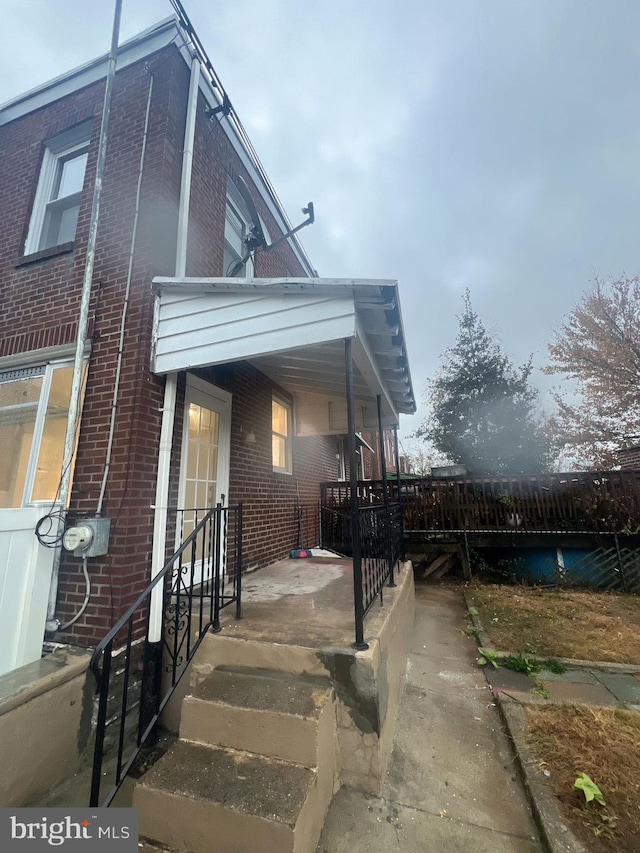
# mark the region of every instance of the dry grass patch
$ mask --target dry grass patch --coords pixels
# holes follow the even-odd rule
[[[640,713],[618,709],[564,705],[527,708],[527,742],[540,767],[550,771],[549,781],[567,823],[590,851],[616,851],[620,853],[636,853],[640,848]],[[586,773],[601,790],[606,805],[595,802],[587,803],[583,792],[574,788],[574,782],[580,773]]]
[[[486,585],[476,584],[471,589],[474,605],[478,610],[481,621],[493,646],[499,649],[559,658],[572,658],[628,664],[640,664],[640,597],[629,594],[586,591],[531,588],[522,586]]]

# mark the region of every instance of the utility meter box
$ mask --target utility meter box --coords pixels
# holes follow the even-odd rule
[[[73,552],[75,556],[94,557],[106,555],[108,551],[110,528],[110,518],[94,518],[82,519],[78,524],[67,528],[64,533],[62,543],[65,549]]]

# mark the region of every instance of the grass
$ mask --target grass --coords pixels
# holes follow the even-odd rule
[[[586,591],[530,588],[522,586],[488,585],[477,584],[470,588],[474,606],[493,646],[502,650],[516,650],[522,654],[533,654],[551,658],[572,658],[628,664],[640,664],[640,597],[629,594]]]
[[[549,771],[549,782],[558,801],[565,820],[589,851],[625,853],[636,853],[640,848],[640,713],[612,708],[589,708],[583,706],[559,705],[527,708],[527,742],[540,768]],[[600,789],[605,801],[604,807],[595,801],[587,803],[582,792],[574,788],[574,783],[581,772],[587,774]]]

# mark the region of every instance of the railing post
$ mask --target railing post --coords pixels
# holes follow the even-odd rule
[[[625,571],[623,563],[621,551],[617,532],[614,535],[614,540],[617,558],[618,566],[624,592],[628,592],[628,585]]]
[[[394,441],[394,450],[396,461],[396,473],[397,495],[397,501],[400,506],[400,526],[401,548],[400,558],[404,564],[406,557],[405,531],[404,516],[404,505],[401,486],[401,477],[399,455],[398,428],[395,425],[393,429]]]
[[[386,558],[388,563],[389,581],[389,587],[396,587],[394,575],[393,555],[391,545],[391,526],[389,500],[389,492],[386,471],[386,456],[384,444],[384,432],[383,428],[381,394],[376,395],[378,426],[380,463],[384,510],[384,517],[386,548]]]
[[[222,503],[216,503],[214,535],[214,613],[212,627],[212,632],[217,633],[221,630],[219,614],[220,614],[220,581],[221,549],[225,544],[221,541],[222,519]]]
[[[99,806],[100,791],[102,772],[102,765],[104,749],[104,741],[107,713],[107,707],[113,640],[104,648],[103,661],[99,690],[100,694],[96,727],[96,736],[94,748],[94,758],[89,806],[94,807]]]
[[[363,629],[364,615],[362,569],[359,512],[357,490],[358,486],[355,429],[354,391],[352,349],[352,338],[345,338],[345,361],[348,437],[350,468],[350,504],[354,593],[355,631],[355,640],[353,647],[357,650],[368,650],[368,644],[364,642],[364,633]]]
[[[243,504],[239,503],[237,510],[236,543],[236,551],[237,555],[236,568],[236,619],[242,619],[242,604],[241,600],[242,586],[242,561],[243,517]]]

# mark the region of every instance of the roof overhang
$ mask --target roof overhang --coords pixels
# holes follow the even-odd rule
[[[345,339],[352,339],[357,430],[377,428],[377,396],[381,398],[384,425],[397,425],[399,413],[413,414],[416,409],[404,337],[397,285],[396,281],[313,278],[244,279],[232,278],[160,278],[153,279],[156,298],[152,368],[158,374],[247,360],[297,399],[297,432],[304,435],[318,432],[339,434],[345,432]]]

